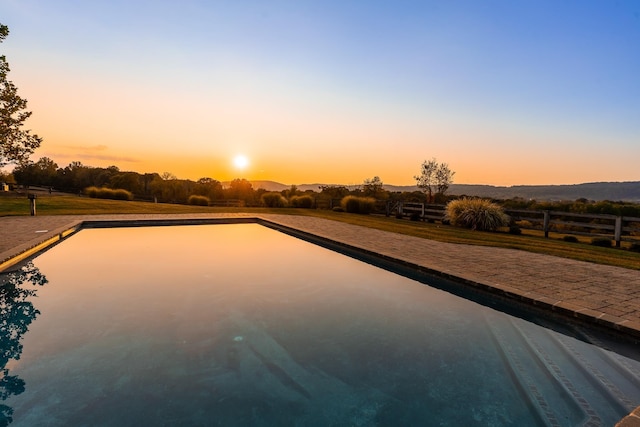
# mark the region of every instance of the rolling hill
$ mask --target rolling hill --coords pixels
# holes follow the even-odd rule
[[[640,202],[640,181],[633,181],[629,182],[599,182],[568,185],[532,185],[500,186],[465,184],[452,184],[449,190],[449,194],[505,199],[518,197],[526,199],[545,200],[555,201],[560,200],[575,200],[581,198],[597,201],[604,200],[636,202]],[[254,189],[263,188],[269,191],[281,191],[289,188],[292,186],[272,181],[251,181]],[[416,186],[403,186],[385,185],[385,189],[393,192],[397,191],[402,192],[419,190]],[[314,184],[302,184],[296,185],[299,190],[304,191],[310,190],[319,191],[319,187],[327,184],[316,183]]]

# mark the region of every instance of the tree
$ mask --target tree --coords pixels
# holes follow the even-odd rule
[[[435,195],[444,195],[453,181],[453,176],[455,172],[451,171],[446,163],[439,164],[435,158],[430,159],[432,160],[422,162],[420,175],[413,176],[417,182],[417,186],[426,194],[429,203],[434,201]]]
[[[437,194],[444,195],[447,191],[453,182],[453,176],[456,172],[451,171],[446,163],[441,163],[438,167],[436,173],[436,184]]]
[[[382,181],[378,176],[375,176],[371,179],[365,179],[365,180],[362,186],[362,192],[365,197],[372,197],[377,199],[381,199],[386,198],[387,195],[384,189],[384,185]]]
[[[47,186],[53,186],[57,178],[57,174],[58,166],[53,160],[47,157],[41,157],[35,164],[38,170],[39,175],[37,184]]]
[[[332,199],[341,199],[346,196],[350,193],[348,188],[344,186],[328,185],[319,186],[322,195],[328,196]]]
[[[40,146],[42,139],[28,130],[23,129],[24,122],[33,114],[27,110],[27,100],[20,97],[17,93],[17,87],[6,78],[10,69],[6,58],[3,54],[0,58],[0,167],[12,163],[20,164],[28,160],[29,156]],[[7,26],[0,24],[0,43],[8,36],[9,30]]]
[[[135,195],[139,195],[143,194],[144,186],[142,181],[142,177],[139,173],[135,172],[118,172],[110,177],[109,182],[111,188],[116,189],[123,189],[129,191]]]
[[[193,194],[207,197],[211,200],[220,199],[223,197],[223,189],[222,184],[218,181],[209,177],[205,177],[199,179],[195,184],[193,190]]]
[[[288,189],[282,190],[281,194],[285,197],[285,198],[290,199],[300,193],[296,185],[290,185],[292,186]]]
[[[254,196],[254,190],[251,183],[245,179],[234,179],[229,185],[225,192],[227,198],[232,199],[237,199],[245,201],[247,203],[252,203]]]
[[[4,172],[0,170],[0,183],[15,184],[16,182],[15,177],[12,173]]]
[[[19,183],[27,186],[31,185],[54,186],[57,179],[58,172],[58,166],[54,161],[47,157],[42,157],[37,162],[25,161],[20,163],[13,171],[14,176]]]
[[[421,170],[420,175],[413,176],[417,182],[417,186],[426,194],[428,203],[432,202],[433,196],[433,191],[436,184],[436,175],[438,167],[438,164],[435,157],[428,161],[424,161],[421,166]]]

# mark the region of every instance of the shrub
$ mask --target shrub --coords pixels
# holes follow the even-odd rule
[[[290,200],[290,205],[295,208],[306,208],[308,209],[313,207],[314,203],[314,199],[309,195],[303,195],[301,196],[292,196]]]
[[[636,242],[632,243],[630,247],[629,248],[630,251],[635,252],[640,252],[640,243],[634,243]]]
[[[612,245],[611,239],[602,237],[596,237],[598,238],[593,238],[591,241],[591,245],[602,247],[611,247]]]
[[[350,213],[369,214],[374,210],[375,206],[375,199],[368,197],[345,196],[341,201],[341,205],[345,211]]]
[[[359,211],[359,204],[358,197],[354,196],[345,196],[341,201],[341,206],[343,207],[344,211],[351,213],[358,213]]]
[[[509,225],[509,234],[517,235],[521,235],[522,234],[522,230],[519,226],[515,225],[511,225],[510,227]]]
[[[454,200],[448,203],[446,207],[445,219],[450,221],[451,224],[476,230],[495,230],[500,227],[508,225],[509,219],[500,206],[488,200],[480,199],[461,198],[463,199]]]
[[[91,187],[87,187],[83,192],[88,196],[94,198],[108,199],[123,200],[133,200],[133,194],[127,190],[121,189],[112,189],[103,187],[99,188],[93,186]]]
[[[99,198],[106,199],[113,199],[115,198],[115,194],[113,190],[111,189],[102,187],[98,189],[97,193],[97,197]]]
[[[412,221],[419,221],[420,219],[420,214],[416,212],[414,212],[410,214],[409,219]]]
[[[576,243],[579,241],[577,237],[572,235],[565,235],[567,236],[563,236],[562,240],[566,242],[575,243]]]
[[[208,197],[200,195],[190,195],[187,202],[189,205],[208,206],[210,201]]]
[[[86,195],[92,198],[97,198],[97,195],[99,190],[97,187],[93,186],[85,188],[84,193]]]
[[[287,206],[287,201],[280,193],[276,192],[270,192],[264,193],[261,197],[261,202],[264,206],[272,208],[281,208]]]
[[[115,190],[111,190],[113,191],[112,196],[113,199],[120,200],[125,200],[130,201],[128,200],[133,200],[133,194],[129,191],[122,189],[117,189]]]

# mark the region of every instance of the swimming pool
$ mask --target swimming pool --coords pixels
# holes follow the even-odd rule
[[[6,370],[0,386],[5,406],[0,411],[13,418],[13,425],[254,425],[258,426],[395,425],[612,425],[640,403],[640,356],[632,350],[624,355],[594,346],[572,336],[586,331],[561,333],[518,318],[256,224],[87,229],[36,257],[20,271],[4,275],[3,302],[3,351]]]

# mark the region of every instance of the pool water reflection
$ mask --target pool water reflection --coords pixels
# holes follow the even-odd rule
[[[640,357],[628,358],[573,338],[255,224],[84,230],[34,259],[31,267],[47,285],[35,287],[25,278],[23,288],[36,290],[23,298],[40,313],[33,321],[24,322],[21,334],[11,336],[23,346],[18,360],[7,356],[6,373],[24,380],[24,392],[4,395],[6,407],[13,409],[13,425],[254,425],[258,426],[397,425],[583,425],[588,422],[612,425],[640,403]]]

